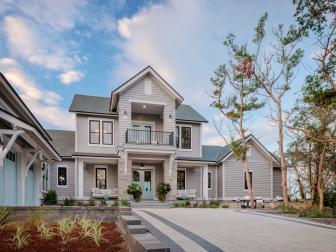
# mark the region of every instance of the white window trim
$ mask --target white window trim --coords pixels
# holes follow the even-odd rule
[[[213,174],[212,171],[208,170],[208,177],[210,172],[211,180],[210,178],[211,182],[211,186],[209,189],[209,182],[208,184],[208,190],[212,190],[213,189],[212,184],[213,184],[212,179]],[[208,180],[209,181],[209,177]]]
[[[114,147],[115,135],[115,124],[114,119],[100,118],[92,117],[88,117],[88,121],[87,123],[88,127],[87,131],[88,135],[87,141],[88,139],[88,146],[93,147],[105,147],[109,148]],[[100,121],[100,126],[99,124],[100,129],[99,140],[100,138],[100,143],[98,144],[91,144],[90,141],[90,121]],[[112,145],[104,144],[103,143],[103,122],[112,122]]]
[[[176,149],[180,151],[192,152],[192,143],[193,143],[192,138],[193,128],[192,130],[192,125],[182,124],[176,124],[176,127],[179,127],[179,148]],[[181,133],[181,127],[190,127],[191,131],[190,141],[191,143],[191,148],[189,149],[187,149],[181,148],[181,138],[182,140]]]
[[[249,189],[245,189],[245,169],[243,172],[243,189],[246,193],[248,190]],[[253,180],[254,175],[253,170],[248,169],[250,170],[248,171],[252,173],[252,182],[251,180],[252,184],[252,193],[254,191]]]
[[[110,188],[108,186],[108,166],[106,165],[94,165],[94,188],[98,188],[96,186],[96,181],[97,183],[96,178],[96,170],[100,168],[106,168],[106,189]]]
[[[185,181],[184,185],[185,189],[184,190],[187,190],[187,173],[186,168],[178,168],[177,171],[184,171],[185,173]],[[182,190],[184,189],[178,189],[177,187],[177,190]]]
[[[69,181],[68,172],[68,165],[58,164],[57,167],[57,188],[67,188],[68,186],[68,179]],[[59,172],[59,168],[66,168],[66,185],[60,185],[58,184]]]

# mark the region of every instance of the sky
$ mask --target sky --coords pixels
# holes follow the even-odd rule
[[[224,38],[230,33],[235,33],[239,42],[246,43],[252,40],[255,27],[259,18],[263,13],[268,12],[269,16],[266,27],[269,34],[277,24],[289,25],[294,22],[293,14],[294,8],[290,1],[282,0],[215,0],[211,1],[201,0],[169,0],[161,1],[113,0],[109,1],[105,0],[92,1],[86,0],[0,0],[0,70],[13,86],[34,114],[46,128],[59,129],[75,129],[74,116],[68,110],[74,95],[79,94],[101,96],[110,96],[112,90],[148,65],[152,65],[184,98],[184,103],[192,105],[196,109],[210,122],[203,127],[203,144],[224,145],[224,141],[215,130],[213,120],[219,120],[218,112],[210,106],[211,100],[209,94],[213,88],[209,80],[216,68],[228,60],[227,51],[223,45]],[[272,151],[277,150],[276,129],[265,116],[269,114],[268,106],[252,115],[249,124],[253,134]],[[314,49],[312,43],[302,43],[301,47],[305,50],[306,55],[293,83],[292,88],[284,98],[284,106],[289,108],[300,92],[304,79],[304,70],[309,63],[310,56]]]

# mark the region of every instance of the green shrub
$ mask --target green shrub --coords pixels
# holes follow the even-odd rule
[[[113,206],[119,206],[119,201],[118,200],[114,200],[113,202]]]
[[[209,206],[205,200],[203,200],[201,204],[198,206],[201,208],[208,208]]]
[[[29,225],[36,227],[37,229],[39,225],[44,222],[44,217],[45,213],[43,209],[39,209],[33,210],[28,209],[28,218],[27,223],[31,224]]]
[[[70,234],[74,228],[76,223],[76,221],[71,219],[70,217],[65,217],[57,221],[58,225],[58,230],[61,237],[62,241],[63,244],[67,244],[70,239]]]
[[[165,201],[167,193],[171,191],[171,187],[169,183],[161,182],[159,182],[157,187],[158,197],[160,201]]]
[[[220,207],[220,203],[217,201],[210,201],[210,203],[209,207],[212,208],[219,208]]]
[[[52,227],[48,226],[48,224],[44,222],[42,222],[37,228],[38,232],[40,233],[41,239],[45,240],[46,241],[47,241],[53,238],[54,234],[52,230]]]
[[[89,202],[89,206],[95,206],[95,201],[93,197],[90,197],[88,204]]]
[[[334,185],[334,186],[328,189],[324,194],[324,206],[327,207],[335,208],[336,210],[336,185]]]
[[[105,207],[107,204],[105,198],[102,198],[100,201],[100,207]]]
[[[89,236],[93,239],[97,247],[99,247],[103,236],[102,229],[102,225],[101,227],[102,222],[100,221],[93,221],[91,224],[90,232]]]
[[[300,211],[299,217],[308,218],[332,218],[334,217],[333,213],[333,209],[331,208],[324,208],[323,212],[316,208],[308,208],[310,209],[305,209]]]
[[[177,201],[175,202],[174,202],[173,206],[176,208],[181,208],[186,207],[186,201]]]
[[[134,201],[136,202],[140,202],[141,200],[142,193],[142,189],[140,185],[137,183],[133,183],[129,185],[127,191],[128,194],[133,196]]]
[[[52,190],[49,190],[46,194],[44,198],[44,204],[49,205],[56,205],[57,203],[57,199],[58,199],[56,191]]]
[[[280,205],[275,209],[281,210],[283,213],[288,214],[298,214],[299,212],[299,210],[294,207],[289,205],[282,204]]]
[[[198,208],[198,202],[196,202],[192,204],[193,209],[194,208]]]
[[[0,208],[0,227],[4,225],[8,222],[8,218],[10,215],[10,210],[6,208]]]
[[[121,200],[121,205],[124,206],[128,207],[129,205],[129,204],[128,200]]]
[[[24,234],[26,230],[26,229],[23,224],[19,224],[21,225],[17,225],[16,232],[13,239],[14,246],[18,249],[22,249],[22,248],[27,246],[29,244],[30,238],[30,234]]]
[[[65,205],[63,206],[74,206],[76,202],[71,196],[70,197],[66,197],[64,200],[63,204]]]
[[[222,208],[229,208],[229,205],[228,204],[224,204],[223,203]]]
[[[90,231],[92,220],[88,218],[85,216],[83,216],[83,217],[79,219],[79,225],[81,226],[82,232],[82,236],[85,238],[90,236]]]

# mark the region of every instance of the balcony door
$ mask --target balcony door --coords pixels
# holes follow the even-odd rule
[[[133,121],[132,123],[132,127],[133,133],[131,137],[133,138],[134,142],[139,143],[147,144],[151,144],[152,140],[152,131],[156,130],[155,129],[155,123],[153,122],[149,122]]]

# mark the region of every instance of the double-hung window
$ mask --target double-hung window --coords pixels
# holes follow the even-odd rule
[[[186,181],[186,171],[184,170],[178,170],[177,173],[177,188],[178,190],[182,190],[186,189],[185,183]]]
[[[92,145],[98,145],[113,146],[113,120],[95,119],[90,119],[89,122],[89,144]]]
[[[102,141],[104,145],[112,145],[113,143],[113,122],[111,121],[103,121],[102,124],[103,129],[102,132]]]
[[[96,168],[96,188],[102,189],[106,189],[107,187],[107,183],[106,168]]]
[[[212,189],[212,182],[211,184],[212,180],[212,176],[211,178],[212,173],[210,172],[208,172],[208,189]]]
[[[57,169],[57,180],[58,186],[67,186],[67,167],[59,166]]]
[[[100,121],[98,120],[90,120],[89,123],[89,143],[92,144],[100,144]]]
[[[191,150],[191,126],[176,126],[176,147],[179,149],[187,150]]]

